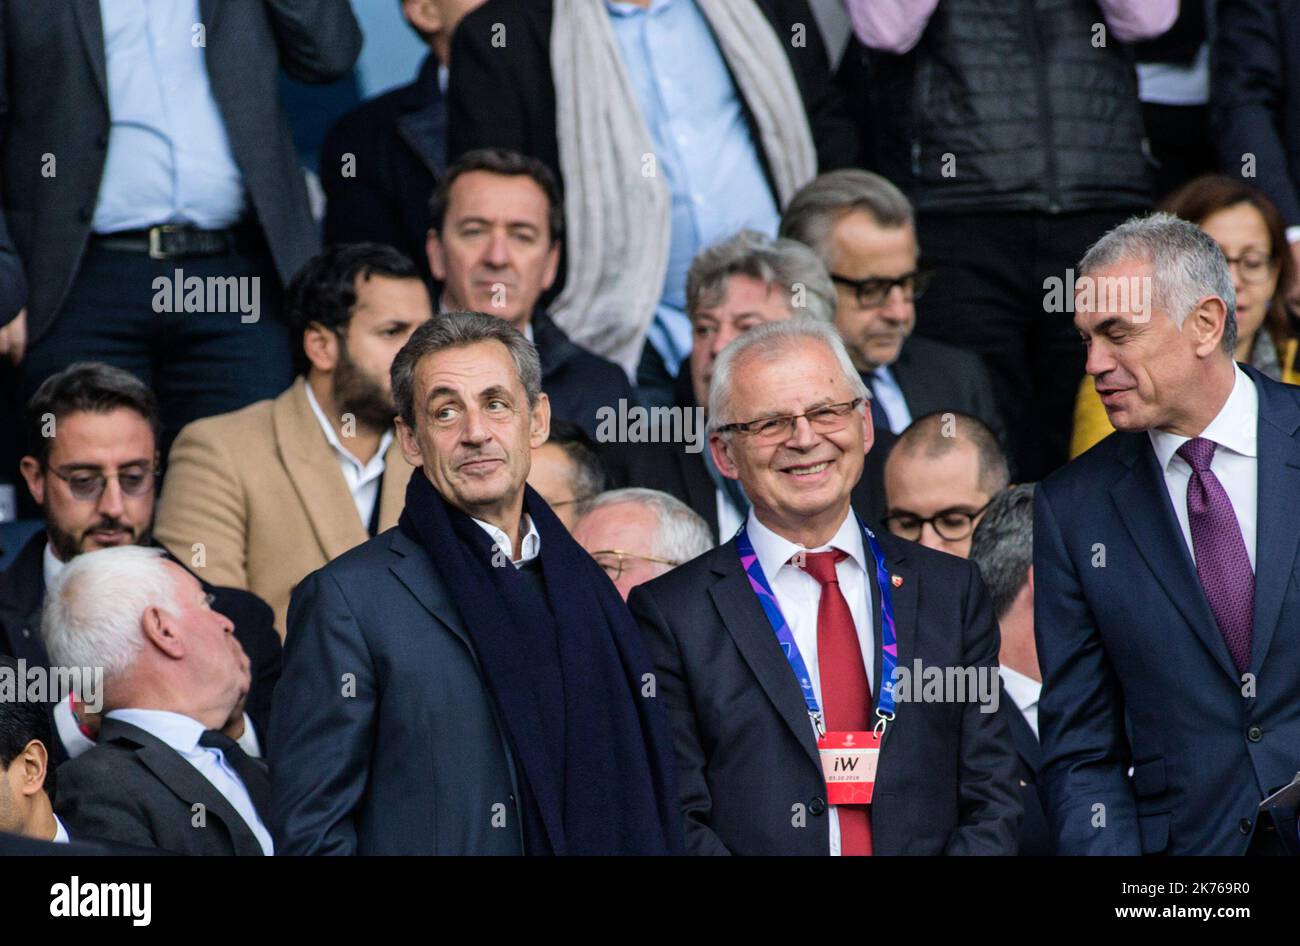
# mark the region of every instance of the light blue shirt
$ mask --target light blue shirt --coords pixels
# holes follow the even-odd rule
[[[671,190],[671,238],[668,265],[661,297],[648,337],[674,375],[692,347],[691,328],[685,311],[685,281],[691,263],[698,251],[747,227],[775,237],[779,223],[779,211],[746,119],[742,102],[708,22],[692,0],[653,0],[648,8],[614,0],[606,2],[625,67],[651,137],[658,173],[663,175]]]
[[[105,714],[107,718],[114,718],[148,732],[176,751],[220,792],[244,820],[256,837],[266,855],[272,855],[274,851],[272,838],[257,812],[242,780],[219,749],[200,746],[199,741],[205,730],[203,725],[191,717],[168,711],[140,709],[114,709]]]
[[[892,433],[901,434],[912,423],[912,417],[901,388],[887,366],[881,366],[875,369],[871,388],[886,416]]]
[[[246,200],[242,176],[234,158],[226,129],[211,91],[205,61],[205,47],[193,45],[195,25],[201,22],[198,0],[100,0],[111,120],[105,166],[92,225],[96,234],[141,229],[162,223],[187,223],[212,230],[230,226],[242,216]]]

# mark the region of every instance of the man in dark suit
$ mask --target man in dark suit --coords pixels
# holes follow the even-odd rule
[[[864,170],[848,169],[825,173],[801,189],[785,209],[780,234],[811,246],[826,266],[837,289],[836,325],[854,362],[880,408],[874,417],[897,436],[915,419],[938,411],[956,411],[980,418],[1001,440],[1004,435],[987,369],[976,354],[946,344],[912,335],[916,320],[914,301],[929,283],[929,274],[918,269],[918,248],[912,207],[902,192],[885,178]]]
[[[1020,831],[1019,854],[1033,856],[1055,854],[1055,841],[1046,819],[1037,785],[1042,753],[1038,738],[1038,704],[1042,686],[1034,636],[1034,590],[1032,556],[1032,526],[1033,484],[1013,486],[995,496],[977,527],[970,548],[970,560],[977,565],[992,600],[1000,631],[999,670],[1003,692],[998,710],[1005,718],[1018,757],[1018,778],[1024,813]]]
[[[463,311],[438,317],[418,328],[393,362],[393,389],[404,453],[415,466],[399,524],[305,578],[291,601],[284,677],[272,719],[273,829],[282,854],[661,854],[680,850],[671,738],[660,702],[645,688],[653,665],[613,585],[526,482],[531,450],[545,442],[550,417],[537,352],[505,319]]]
[[[47,589],[65,566],[85,552],[123,545],[155,545],[151,535],[154,508],[158,416],[152,392],[130,373],[104,365],[80,364],[47,379],[28,406],[27,437],[30,451],[21,468],[33,497],[44,513],[46,527],[26,542],[11,566],[0,577],[0,652],[26,660],[29,666],[50,667],[50,659],[39,630]],[[252,683],[246,706],[229,724],[228,731],[256,755],[269,723],[271,699],[279,674],[281,649],[269,605],[248,592],[203,584],[204,592],[213,595],[213,606],[235,622],[235,635],[251,663]],[[49,747],[57,761],[90,747],[67,701],[51,706],[58,736]],[[200,570],[205,552],[196,548],[190,563]],[[81,720],[93,731],[95,720]]]
[[[503,318],[535,344],[542,366],[542,384],[555,418],[577,423],[594,439],[601,408],[617,409],[620,402],[631,403],[632,390],[621,368],[575,344],[549,316],[539,301],[555,279],[563,236],[563,209],[555,179],[540,161],[505,151],[489,149],[463,155],[446,173],[431,200],[432,223],[427,235],[427,257],[434,275],[443,287],[441,311],[480,311]]]
[[[1294,67],[1300,60],[1300,9],[1293,0],[1222,0],[1217,5],[1217,35],[1214,43],[1211,102],[1220,162],[1224,168],[1252,178],[1279,209],[1286,224],[1291,253],[1300,268],[1300,71]]]
[[[831,323],[834,315],[834,290],[823,266],[809,249],[796,241],[768,237],[753,231],[743,231],[699,253],[687,277],[687,310],[692,321],[693,347],[673,386],[673,410],[694,421],[695,437],[687,441],[629,442],[601,440],[612,487],[636,486],[660,490],[681,500],[706,521],[715,542],[732,537],[749,509],[741,484],[722,476],[714,465],[705,440],[705,414],[714,366],[720,353],[741,334],[760,324],[800,317]],[[853,507],[869,522],[878,522],[884,513],[883,460],[894,437],[886,431],[878,433],[878,448],[868,455],[863,476],[853,487]]]
[[[1116,432],[1037,486],[1034,514],[1035,631],[1044,684],[1039,715],[1044,760],[1040,781],[1061,854],[1232,854],[1295,851],[1295,810],[1257,818],[1257,806],[1268,793],[1290,782],[1300,764],[1300,601],[1300,392],[1233,362],[1236,330],[1233,278],[1217,245],[1194,225],[1161,214],[1127,222],[1103,237],[1080,262],[1074,321],[1088,348],[1087,367]]]
[[[1020,812],[1011,740],[996,710],[998,634],[987,593],[971,563],[863,528],[850,509],[851,491],[873,439],[864,386],[832,327],[809,319],[759,325],[725,350],[716,367],[710,399],[710,445],[721,472],[742,481],[753,506],[738,538],[632,591],[628,601],[655,655],[658,691],[673,720],[688,851],[699,854],[994,854],[1014,852]],[[836,745],[879,749],[859,760],[875,783],[837,801]],[[941,685],[927,697],[901,681],[921,675],[980,681],[981,694]],[[884,734],[873,748],[872,731]]]
[[[44,378],[75,361],[97,357],[128,369],[159,390],[167,438],[196,417],[227,411],[279,392],[291,378],[291,360],[285,327],[273,317],[276,291],[319,246],[304,180],[276,94],[280,68],[302,81],[325,82],[346,74],[357,57],[362,39],[347,0],[196,0],[146,5],[77,0],[45,5],[9,1],[0,5],[0,61],[5,79],[0,92],[0,134],[4,141],[2,212],[26,270],[29,293],[8,334],[26,332],[26,351],[9,344],[10,358],[23,361],[23,392],[28,397]]]
[[[428,225],[426,201],[447,166],[447,121],[445,97],[451,37],[459,20],[483,0],[402,0],[402,15],[430,49],[414,82],[364,102],[338,119],[327,132],[321,147],[320,174],[327,201],[322,231],[325,244],[375,242],[394,246],[418,264],[427,280],[431,278],[424,249]]]
[[[123,546],[90,552],[69,563],[50,590],[41,628],[54,663],[62,667],[92,667],[102,670],[104,719],[96,746],[60,767],[56,811],[74,834],[186,854],[221,855],[271,855],[275,848],[263,821],[270,786],[264,765],[251,757],[222,729],[244,700],[249,686],[248,666],[228,618],[211,608],[210,597],[192,575],[166,558],[162,549]]]

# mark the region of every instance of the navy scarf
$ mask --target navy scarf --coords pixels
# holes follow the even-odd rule
[[[525,508],[541,538],[540,564],[546,597],[495,548],[489,535],[466,514],[445,501],[419,469],[411,476],[399,528],[427,552],[445,583],[473,641],[488,688],[498,707],[518,763],[525,853],[569,855],[665,854],[682,852],[681,819],[670,730],[658,700],[640,695],[653,668],[639,631],[613,585],[531,487],[525,487]]]

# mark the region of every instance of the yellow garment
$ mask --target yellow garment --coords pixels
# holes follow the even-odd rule
[[[1079,456],[1114,431],[1090,376],[1084,375],[1076,399],[1074,423],[1070,446],[1070,460]],[[1292,338],[1285,343],[1280,361],[1282,368],[1282,382],[1290,384],[1300,385],[1300,368],[1296,364],[1297,347],[1300,343],[1300,339]]]

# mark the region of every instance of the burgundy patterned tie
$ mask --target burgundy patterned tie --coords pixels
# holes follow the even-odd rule
[[[1176,452],[1193,467],[1187,493],[1187,509],[1197,571],[1206,596],[1238,671],[1243,674],[1250,665],[1254,595],[1254,576],[1239,524],[1230,500],[1223,486],[1210,467],[1217,443],[1198,436],[1182,445]]]

